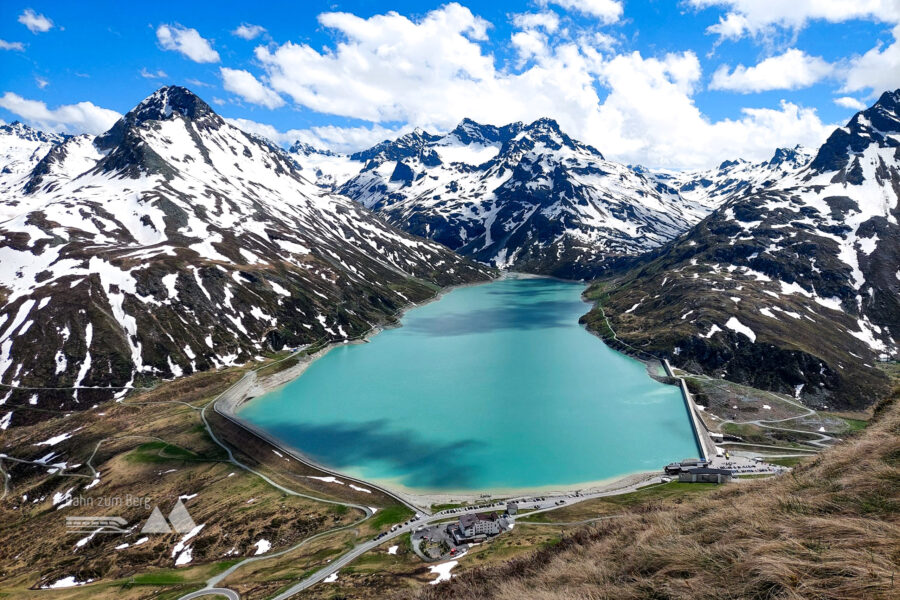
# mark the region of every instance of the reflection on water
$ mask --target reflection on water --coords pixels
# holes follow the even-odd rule
[[[655,469],[670,461],[698,454],[679,388],[659,383],[648,376],[644,365],[611,350],[577,323],[588,307],[580,298],[582,285],[541,278],[504,280],[452,291],[439,300],[406,312],[402,327],[378,333],[369,344],[339,346],[314,363],[300,378],[247,404],[240,415],[323,464],[372,480],[393,480],[407,487],[425,490],[469,490],[537,487],[595,481],[639,470]]]

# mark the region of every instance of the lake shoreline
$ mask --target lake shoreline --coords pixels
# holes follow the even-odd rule
[[[330,343],[313,354],[298,356],[299,363],[272,375],[259,378],[241,397],[224,405],[217,405],[216,410],[255,435],[263,437],[268,443],[310,466],[327,474],[387,491],[411,504],[425,509],[436,504],[473,503],[523,496],[564,494],[577,492],[586,493],[604,492],[627,486],[659,476],[660,471],[633,471],[615,475],[601,480],[564,484],[554,484],[538,486],[460,490],[409,488],[393,480],[366,478],[326,466],[312,459],[297,448],[289,445],[242,418],[237,414],[240,408],[260,396],[275,391],[300,377],[311,364],[335,348],[343,345],[369,343],[370,339],[383,331],[403,326],[401,319],[408,311],[437,301],[456,289],[467,287],[473,287],[508,279],[548,279],[569,283],[586,284],[581,281],[574,281],[525,273],[503,272],[500,276],[485,282],[470,283],[442,288],[432,298],[409,304],[395,314],[395,321],[374,326],[359,339]],[[647,375],[659,382],[658,373],[654,367],[656,361],[649,361],[611,347],[601,338],[607,347],[619,354],[644,365]],[[581,300],[589,310],[593,303],[579,294]]]

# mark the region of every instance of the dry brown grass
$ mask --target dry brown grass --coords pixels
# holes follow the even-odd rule
[[[900,521],[900,389],[895,392],[892,400],[881,405],[870,427],[790,474],[775,479],[733,484],[682,506],[658,505],[630,511],[625,517],[580,530],[564,538],[559,544],[497,567],[469,570],[448,583],[417,591],[419,600],[469,599],[534,600],[564,598],[568,600],[623,599],[815,599],[900,598]]]

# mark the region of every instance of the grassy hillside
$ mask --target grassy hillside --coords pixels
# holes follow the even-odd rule
[[[419,600],[470,599],[646,599],[797,599],[898,598],[900,591],[900,388],[877,410],[871,426],[788,474],[775,479],[735,483],[681,505],[645,504],[623,515],[566,536],[560,543],[497,567],[465,571],[450,582],[418,591]]]

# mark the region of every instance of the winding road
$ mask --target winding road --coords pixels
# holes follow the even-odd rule
[[[284,600],[320,582],[349,564],[362,555],[386,542],[411,532],[420,527],[454,518],[463,514],[480,512],[504,507],[507,501],[488,504],[441,511],[432,515],[418,518],[410,521],[379,539],[370,540],[362,543],[307,578],[276,596],[271,600]],[[630,493],[647,486],[662,482],[660,476],[653,475],[641,481],[612,490],[578,495],[570,494],[551,496],[544,496],[542,500],[536,500],[529,497],[509,500],[517,502],[520,510],[531,510],[528,516],[561,508],[556,502],[562,501],[569,505],[591,499]]]

